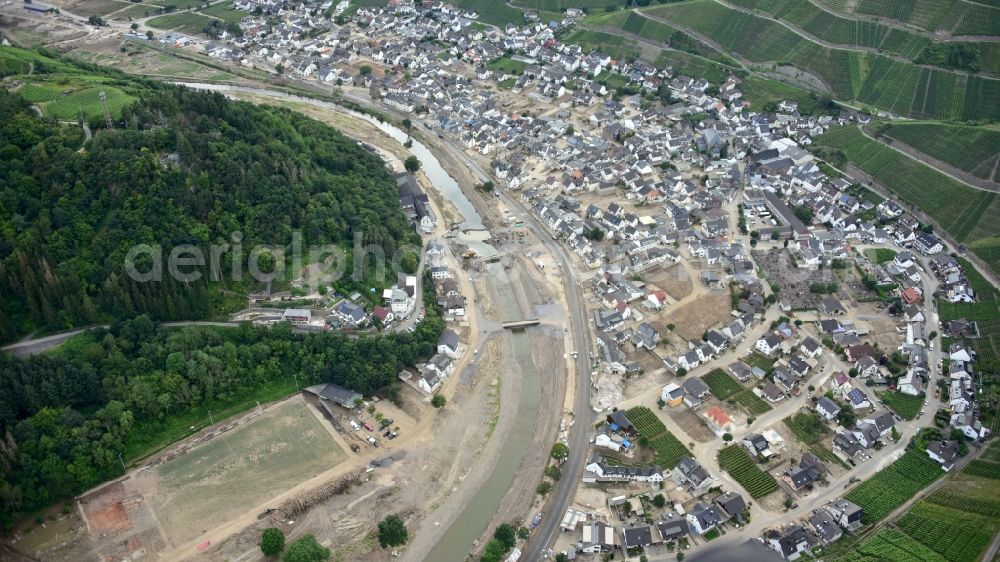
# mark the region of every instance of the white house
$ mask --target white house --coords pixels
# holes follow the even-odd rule
[[[778,335],[772,333],[757,340],[755,344],[755,349],[768,356],[769,356],[776,352],[780,347],[782,340]]]

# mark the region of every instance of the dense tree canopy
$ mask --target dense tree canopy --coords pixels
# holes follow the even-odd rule
[[[167,330],[145,316],[115,324],[108,330],[93,331],[76,337],[69,350],[23,360],[0,354],[0,523],[9,523],[17,513],[33,510],[84,490],[121,473],[120,452],[129,458],[160,439],[173,418],[206,405],[229,404],[256,399],[258,390],[282,383],[291,390],[293,372],[302,386],[331,381],[368,394],[393,382],[400,369],[434,353],[443,322],[435,309],[428,309],[428,314],[415,331],[353,339],[338,332],[294,334],[286,323],[269,328],[246,325],[236,328],[191,327]]]
[[[254,244],[290,245],[293,230],[302,232],[303,245],[335,243],[347,248],[355,234],[363,234],[365,243],[380,246],[390,255],[399,244],[415,239],[400,209],[395,183],[380,159],[329,127],[288,110],[229,101],[220,95],[120,78],[124,89],[131,85],[141,100],[126,108],[114,130],[98,130],[82,151],[83,136],[80,129],[38,117],[18,95],[0,91],[0,340],[8,340],[37,328],[64,328],[147,314],[157,319],[189,319],[209,316],[216,308],[212,301],[217,292],[206,276],[188,285],[167,278],[164,282],[135,283],[124,274],[126,251],[138,243],[163,246],[165,256],[178,244],[196,244],[208,255],[209,244],[233,244],[233,233],[240,232],[245,255]],[[229,255],[222,256],[223,274],[231,267]]]

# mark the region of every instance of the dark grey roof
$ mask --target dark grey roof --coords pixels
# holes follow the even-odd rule
[[[659,530],[664,541],[669,541],[678,539],[687,535],[689,531],[688,523],[684,517],[677,517],[672,519],[662,521],[655,523]]]
[[[650,526],[640,526],[642,527],[626,528],[622,529],[623,545],[625,548],[629,548],[637,546],[644,546],[652,544],[652,535]]]
[[[332,383],[327,383],[313,386],[306,388],[306,391],[313,393],[324,399],[333,401],[346,408],[353,408],[356,400],[362,398],[361,394]]]
[[[458,334],[451,330],[444,330],[438,340],[438,345],[446,345],[453,350],[458,348],[459,344],[459,338]]]

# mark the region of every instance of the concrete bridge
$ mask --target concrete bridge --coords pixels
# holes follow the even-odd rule
[[[515,321],[502,322],[502,327],[505,329],[517,329],[531,326],[538,325],[540,322],[539,318],[534,318]]]

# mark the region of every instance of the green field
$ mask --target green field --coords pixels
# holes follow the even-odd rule
[[[934,158],[941,160],[981,178],[1000,183],[1000,166],[996,165],[1000,157],[1000,130],[988,128],[941,123],[899,123],[885,124],[882,134],[908,145]]]
[[[729,8],[713,0],[694,0],[687,2],[658,6],[642,11],[647,15],[661,19],[684,29],[691,29],[752,63],[791,65],[820,79],[840,100],[857,100],[904,116],[971,120],[1000,118],[1000,104],[991,103],[1000,93],[1000,80],[958,73],[949,70],[924,67],[876,53],[829,47],[807,40],[778,22]],[[852,31],[829,21],[833,16],[813,13],[820,26],[830,24],[830,33],[857,35],[857,41],[870,43],[886,41],[894,49],[909,53],[920,47],[920,41],[902,32],[884,32],[884,38],[878,35],[876,27],[860,25]]]
[[[524,25],[526,21],[522,10],[518,9],[503,2],[492,0],[451,0],[449,3],[464,9],[476,12],[478,15],[478,21],[503,28],[507,23],[513,23],[517,25]]]
[[[613,34],[581,29],[576,29],[565,37],[566,43],[579,45],[585,51],[598,50],[618,60],[637,60],[641,54],[641,50],[634,41]]]
[[[721,400],[725,400],[738,393],[744,390],[744,387],[737,381],[729,375],[720,369],[715,369],[701,378],[709,386],[711,393]]]
[[[892,410],[901,417],[907,420],[911,420],[915,418],[924,404],[924,398],[919,396],[914,396],[905,394],[898,392],[884,392],[879,395],[886,406]]]
[[[947,176],[927,165],[863,135],[857,127],[846,126],[832,129],[815,140],[814,145],[831,148],[841,152],[851,163],[872,176],[904,200],[922,209],[957,240],[967,246],[996,271],[1000,273],[1000,237],[995,227],[1000,219],[1000,201],[995,194],[974,189]]]
[[[216,17],[234,25],[238,25],[243,17],[250,15],[248,12],[237,10],[232,7],[232,2],[224,2],[210,6],[200,11],[199,13]]]
[[[291,400],[271,409],[243,426],[224,433],[156,468],[158,494],[149,499],[160,521],[174,540],[187,540],[197,537],[205,526],[213,521],[224,521],[239,515],[301,482],[335,466],[347,457],[322,421],[311,411],[313,407],[301,400]]]
[[[183,12],[159,16],[151,19],[147,22],[149,26],[169,31],[174,31],[190,35],[196,35],[201,34],[204,27],[214,21],[213,19],[193,12]]]
[[[872,262],[876,264],[882,264],[893,260],[896,255],[896,251],[889,249],[876,248],[865,250],[864,255]]]
[[[486,67],[491,70],[496,71],[502,71],[509,74],[518,75],[522,74],[527,64],[527,63],[505,56],[487,63]]]
[[[864,522],[869,523],[878,521],[911,498],[943,474],[941,468],[923,453],[909,449],[903,456],[867,480],[851,489],[844,497],[864,508]]]
[[[719,459],[720,467],[727,472],[744,487],[751,497],[756,499],[774,492],[778,487],[777,483],[773,477],[759,468],[742,446],[738,445],[731,445],[719,451]]]

